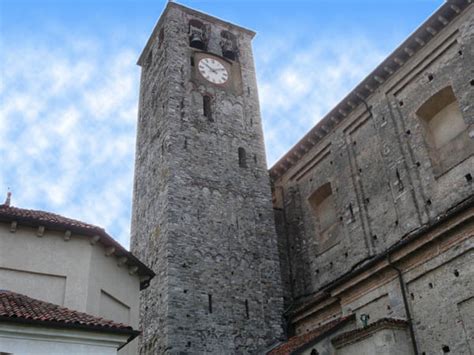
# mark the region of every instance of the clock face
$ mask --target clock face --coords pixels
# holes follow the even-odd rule
[[[199,61],[198,67],[201,74],[204,78],[212,83],[217,84],[224,84],[228,79],[228,74],[227,70],[222,63],[215,59],[209,57],[205,57]]]

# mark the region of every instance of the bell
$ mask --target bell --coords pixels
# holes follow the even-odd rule
[[[195,48],[203,50],[205,49],[205,46],[204,42],[202,38],[202,34],[198,32],[193,32],[190,37],[190,46]]]
[[[234,45],[232,41],[228,39],[224,39],[220,44],[221,44],[222,53],[223,57],[227,58],[231,60],[235,60],[236,58],[236,53]]]
[[[236,55],[235,51],[234,51],[230,49],[223,49],[222,52],[223,57],[227,58],[231,60],[235,60],[236,59]]]

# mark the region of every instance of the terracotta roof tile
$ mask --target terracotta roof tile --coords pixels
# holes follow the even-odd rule
[[[325,324],[320,327],[313,330],[304,334],[290,338],[287,342],[271,350],[267,355],[287,355],[292,354],[292,352],[298,349],[304,345],[312,341],[321,336],[330,332],[339,326],[353,319],[354,319],[354,315],[349,315],[351,316],[342,317]]]
[[[42,301],[20,294],[10,291],[4,290],[0,290],[0,321],[6,321],[28,323],[48,326],[71,328],[78,328],[103,331],[108,332],[116,332],[133,335],[140,333],[127,325],[76,311],[47,302]]]
[[[6,205],[2,204],[4,205],[0,205],[0,216],[7,218],[18,218],[24,221],[28,221],[37,223],[42,222],[51,226],[56,225],[59,227],[72,227],[83,228],[88,230],[100,232],[104,232],[104,229],[94,225],[86,223],[73,219],[69,218],[56,214],[39,210],[25,209]]]

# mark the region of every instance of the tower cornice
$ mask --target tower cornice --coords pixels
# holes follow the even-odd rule
[[[158,34],[162,24],[164,17],[165,19],[167,14],[172,8],[176,8],[189,14],[214,23],[218,23],[231,29],[235,29],[241,32],[245,33],[252,39],[256,34],[256,32],[234,24],[230,22],[215,17],[207,14],[203,12],[195,10],[175,2],[169,1],[167,4],[153,30],[151,35],[148,40],[138,59],[137,64],[141,67],[147,56],[154,39]]]

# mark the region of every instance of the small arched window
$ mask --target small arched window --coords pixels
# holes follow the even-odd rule
[[[191,19],[189,22],[189,45],[194,48],[202,50],[206,50],[206,32],[204,24],[202,22],[195,19]]]
[[[223,57],[227,58],[231,60],[237,60],[237,43],[236,38],[231,32],[227,31],[222,31],[221,34],[221,41],[220,43]]]
[[[246,152],[244,148],[240,147],[238,149],[239,167],[244,168],[248,167],[247,166],[247,163]]]

